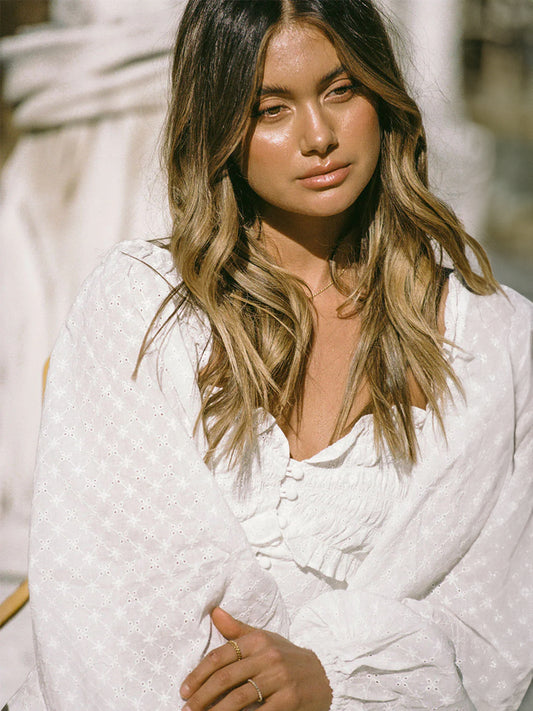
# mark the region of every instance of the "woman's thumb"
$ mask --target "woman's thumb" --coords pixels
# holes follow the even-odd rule
[[[251,631],[253,628],[239,621],[234,618],[220,607],[217,607],[212,611],[211,616],[213,623],[219,632],[227,639],[236,639]]]

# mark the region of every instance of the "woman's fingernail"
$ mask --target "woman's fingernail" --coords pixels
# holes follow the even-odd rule
[[[180,690],[180,694],[183,698],[187,698],[190,694],[190,688],[188,684],[185,683],[181,686]],[[181,711],[190,711],[190,710],[187,706],[186,708]]]

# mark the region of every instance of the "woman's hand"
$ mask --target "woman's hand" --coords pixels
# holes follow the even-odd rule
[[[187,704],[183,711],[203,711],[211,707],[215,711],[241,711],[263,699],[265,711],[328,711],[333,696],[323,668],[316,655],[312,651],[298,647],[279,635],[249,626],[236,620],[220,608],[215,608],[211,615],[214,625],[226,639],[236,640],[237,646],[228,643],[211,651],[187,677],[180,690],[183,698],[187,699]],[[243,656],[240,660],[237,651]]]

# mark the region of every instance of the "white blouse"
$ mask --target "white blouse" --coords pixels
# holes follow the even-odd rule
[[[142,363],[136,382],[131,377],[142,338],[157,308],[176,278],[168,251],[147,242],[126,242],[116,246],[85,284],[53,351],[43,414],[36,475],[30,551],[30,584],[37,667],[9,704],[10,711],[181,709],[180,683],[203,655],[224,641],[210,623],[209,612],[217,603],[245,622],[277,632],[318,654],[333,688],[332,710],[396,711],[421,709],[498,711],[517,709],[531,679],[533,663],[533,593],[531,331],[533,306],[513,291],[482,297],[471,294],[452,272],[446,307],[446,354],[464,387],[464,397],[452,387],[453,402],[444,409],[445,439],[430,410],[413,409],[421,453],[419,465],[399,468],[389,455],[378,461],[373,444],[372,416],[361,417],[349,434],[306,461],[291,460],[287,440],[270,415],[257,411],[255,446],[241,460],[238,472],[218,461],[210,470],[203,464],[204,440],[192,434],[200,402],[195,376],[209,346],[209,330],[202,316],[191,312],[166,327]]]

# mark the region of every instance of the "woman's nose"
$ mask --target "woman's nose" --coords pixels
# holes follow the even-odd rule
[[[325,155],[338,145],[338,141],[331,117],[323,107],[318,106],[307,108],[300,117],[300,132],[299,141],[302,154],[307,155],[315,153]]]

